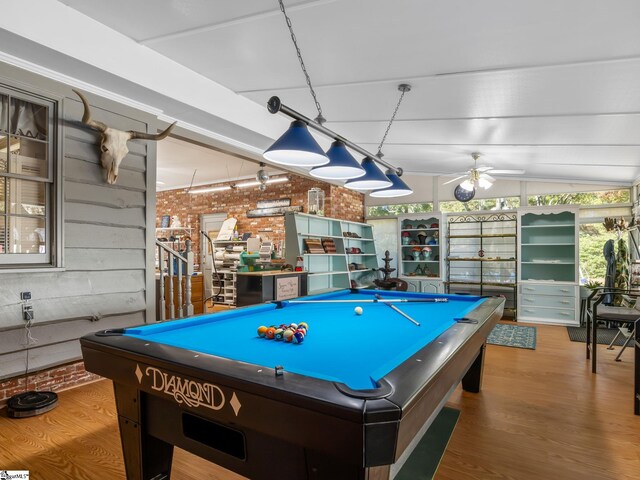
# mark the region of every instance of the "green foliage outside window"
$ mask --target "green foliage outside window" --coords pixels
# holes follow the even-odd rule
[[[556,194],[529,196],[528,200],[529,206],[558,205],[570,204],[585,205],[602,205],[609,204],[630,203],[630,192],[627,188],[622,190],[617,190],[597,192],[584,192]]]
[[[515,209],[520,206],[520,197],[507,197],[505,198],[496,198],[472,200],[465,202],[454,201],[440,202],[440,210],[445,212],[485,211],[496,210],[506,210]]]
[[[368,207],[368,217],[374,217],[395,216],[407,213],[412,213],[433,212],[433,203],[417,203],[415,204],[407,204],[387,205]]]

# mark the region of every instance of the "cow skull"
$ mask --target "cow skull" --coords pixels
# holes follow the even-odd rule
[[[127,142],[131,139],[161,140],[168,136],[176,122],[175,122],[162,132],[158,134],[150,134],[142,132],[132,131],[123,131],[108,127],[106,124],[92,119],[90,107],[86,98],[78,91],[74,89],[73,91],[79,96],[84,106],[84,111],[82,122],[97,131],[101,132],[101,141],[100,145],[101,153],[101,163],[103,167],[107,172],[107,182],[114,185],[118,176],[119,165],[128,152]]]

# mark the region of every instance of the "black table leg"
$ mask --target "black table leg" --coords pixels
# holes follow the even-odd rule
[[[462,384],[463,390],[474,393],[478,393],[481,389],[484,361],[484,355],[486,344],[483,344],[480,349],[475,359],[462,379]]]
[[[634,411],[635,415],[640,415],[640,320],[636,320],[635,324],[634,345],[635,374],[634,385]]]
[[[587,311],[586,316],[586,359],[590,359],[591,345],[591,317]]]
[[[134,388],[114,383],[114,387],[123,452],[127,480],[170,480],[173,449],[173,445],[147,434],[141,421],[140,408],[140,392]]]
[[[591,319],[591,351],[592,369],[592,373],[597,373],[597,322],[595,316],[595,310],[594,312],[594,318]]]

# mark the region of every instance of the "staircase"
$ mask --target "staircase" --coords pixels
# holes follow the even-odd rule
[[[191,300],[192,296],[191,282],[194,271],[194,255],[191,249],[191,240],[185,240],[185,252],[178,252],[160,242],[156,241],[156,246],[158,250],[158,264],[160,273],[159,282],[159,293],[160,297],[157,315],[159,321],[170,320],[189,317],[194,315],[194,307]]]

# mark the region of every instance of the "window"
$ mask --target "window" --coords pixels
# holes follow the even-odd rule
[[[54,122],[55,102],[0,87],[0,267],[51,265],[54,259],[53,250],[54,187],[55,133]]]
[[[403,204],[372,206],[368,207],[367,213],[367,217],[378,217],[395,216],[407,213],[433,212],[433,204],[429,202],[427,203]]]
[[[617,190],[594,192],[577,192],[556,194],[534,195],[528,197],[528,204],[532,206],[568,204],[590,205],[623,204],[630,203],[630,189]]]
[[[485,211],[496,210],[509,210],[518,208],[520,205],[520,197],[505,197],[503,198],[491,198],[487,199],[471,200],[467,202],[449,201],[440,202],[440,211],[445,212]]]

